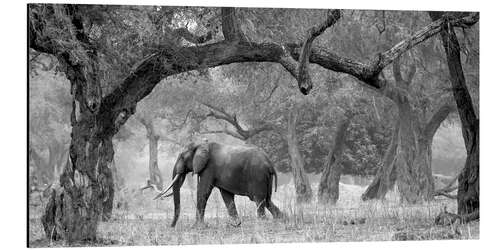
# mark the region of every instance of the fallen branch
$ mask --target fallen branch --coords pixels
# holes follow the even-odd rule
[[[460,171],[446,186],[440,189],[434,191],[434,196],[443,196],[447,197],[451,199],[457,199],[457,195],[448,194],[458,189],[458,186],[454,185],[457,180],[460,173]]]
[[[446,192],[440,191],[435,191],[434,194],[434,196],[444,196],[451,199],[457,199],[457,195],[453,195]]]
[[[146,185],[146,186],[140,188],[139,190],[142,192],[147,189],[153,189],[156,193],[161,194],[162,192],[157,186],[148,179]],[[172,191],[171,193],[161,197],[161,199],[163,199],[173,195]]]
[[[451,225],[455,223],[467,223],[476,220],[480,219],[479,210],[474,211],[470,213],[461,215],[452,213],[446,211],[446,206],[443,211],[438,214],[435,219],[435,224],[438,225]]]

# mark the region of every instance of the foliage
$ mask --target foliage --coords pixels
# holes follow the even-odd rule
[[[351,76],[334,72],[312,65],[311,70],[315,87],[307,97],[297,91],[294,78],[279,65],[274,63],[249,62],[242,64],[233,64],[211,69],[203,68],[169,77],[156,86],[150,94],[138,104],[135,116],[154,120],[157,131],[161,136],[160,153],[175,154],[183,144],[205,137],[237,144],[242,142],[221,134],[204,134],[204,132],[231,126],[224,122],[205,117],[209,110],[200,102],[206,102],[225,109],[235,115],[244,128],[254,128],[269,123],[285,129],[288,110],[297,105],[301,114],[297,128],[302,152],[308,173],[319,173],[329,149],[334,140],[333,134],[340,121],[347,115],[355,115],[348,132],[343,166],[346,174],[371,175],[380,163],[388,144],[395,113],[393,105],[386,97],[366,88]],[[220,8],[194,7],[84,5],[81,10],[86,17],[84,27],[94,45],[99,48],[99,66],[103,95],[110,93],[135,67],[152,54],[167,48],[176,50],[183,46],[196,44],[181,33],[187,30],[196,36],[211,35],[207,43],[222,41]],[[428,14],[419,12],[345,10],[338,24],[316,39],[314,46],[324,47],[343,56],[365,61],[373,55],[389,48],[429,22]],[[253,9],[243,8],[236,11],[245,35],[255,42],[302,43],[308,29],[324,19],[327,10],[270,9],[266,8]],[[449,85],[441,47],[436,39],[430,39],[400,57],[403,73],[408,72],[416,64],[415,78],[408,95],[423,122],[439,102],[439,98],[449,93]],[[71,107],[68,84],[59,86],[62,80],[50,86],[52,98],[44,97],[33,79],[30,83],[30,133],[30,141],[37,147],[49,138],[63,138],[69,134],[69,114]],[[69,48],[73,46],[66,20],[59,5],[31,5],[30,19],[38,15],[49,24],[48,37],[58,37],[58,42]],[[468,78],[475,103],[478,103],[478,26],[459,33]],[[286,143],[277,130],[260,133],[248,141],[267,150],[279,172],[290,172]],[[130,119],[115,138],[119,141],[140,140],[134,134],[143,130],[137,119]],[[33,54],[30,67],[35,69],[40,62],[45,62],[43,69],[54,70],[58,79],[63,77],[46,56]],[[392,72],[388,68],[383,75],[392,82]],[[37,69],[32,71],[44,78],[47,73]]]

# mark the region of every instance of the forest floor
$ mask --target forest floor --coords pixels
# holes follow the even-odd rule
[[[242,222],[241,226],[236,228],[228,224],[229,218],[219,193],[215,188],[208,202],[205,220],[207,228],[193,228],[195,217],[195,192],[184,186],[181,196],[181,215],[175,228],[170,227],[173,211],[173,203],[171,199],[152,201],[153,192],[141,193],[137,191],[121,193],[117,200],[121,207],[115,209],[112,219],[108,222],[100,222],[98,233],[100,240],[94,246],[113,245],[167,245],[190,244],[273,243],[300,242],[376,241],[408,240],[475,239],[479,239],[479,221],[463,225],[441,226],[434,225],[434,218],[446,206],[448,211],[456,211],[456,202],[445,198],[422,204],[414,205],[400,204],[394,192],[389,193],[386,200],[363,202],[359,199],[365,187],[340,184],[340,199],[336,205],[328,206],[320,205],[315,201],[305,205],[297,205],[293,203],[294,197],[293,188],[288,185],[280,186],[277,193],[273,193],[273,202],[289,216],[287,220],[274,220],[267,210],[267,219],[262,220],[256,217],[256,206],[245,197],[237,197],[235,202]],[[45,239],[40,219],[42,209],[41,205],[36,206],[36,202],[31,202],[29,218],[29,247],[57,247],[64,246],[64,242],[51,242]]]

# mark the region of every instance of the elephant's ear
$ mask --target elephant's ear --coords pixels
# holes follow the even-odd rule
[[[193,170],[194,174],[198,174],[201,173],[206,166],[208,162],[209,158],[209,147],[208,143],[205,143],[198,146],[193,157]]]

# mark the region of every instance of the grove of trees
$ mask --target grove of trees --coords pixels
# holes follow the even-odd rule
[[[363,199],[383,199],[388,190],[397,186],[402,202],[415,203],[430,200],[436,195],[432,173],[432,141],[442,122],[461,123],[468,158],[458,178],[458,214],[463,222],[479,218],[479,129],[478,86],[479,82],[478,13],[460,12],[429,12],[273,9],[250,9],[242,8],[30,4],[28,8],[28,30],[31,74],[53,74],[68,80],[50,88],[64,93],[55,98],[38,95],[30,99],[30,157],[36,170],[43,170],[44,183],[52,182],[57,174],[58,184],[52,188],[42,220],[47,237],[71,242],[97,239],[97,226],[100,220],[108,218],[112,212],[118,165],[114,159],[116,141],[128,139],[131,130],[143,126],[149,157],[149,180],[161,189],[165,174],[159,169],[158,150],[164,143],[181,147],[201,137],[224,135],[233,143],[252,144],[266,149],[278,172],[292,172],[297,202],[310,202],[314,195],[307,173],[321,174],[317,195],[319,202],[333,205],[338,199],[339,180],[341,174],[369,175],[375,177],[363,195]],[[36,91],[37,84],[30,83],[30,93]],[[47,150],[47,160],[40,155]]]

